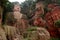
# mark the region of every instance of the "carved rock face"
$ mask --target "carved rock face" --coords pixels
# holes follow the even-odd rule
[[[46,22],[40,17],[40,18],[35,19],[34,21],[34,25],[39,26],[40,28],[40,26],[44,27]]]
[[[37,4],[36,2],[36,8],[44,7],[44,6],[42,2],[38,2]]]
[[[14,5],[14,9],[12,10],[20,12],[21,10],[20,6],[18,5]]]
[[[42,26],[45,26],[45,22],[42,17],[43,17],[44,11],[42,8],[38,8],[37,12],[36,10],[34,17],[33,15],[34,20],[33,23],[35,26],[40,26],[38,27]]]

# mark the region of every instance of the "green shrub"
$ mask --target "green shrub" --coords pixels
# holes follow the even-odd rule
[[[55,23],[56,27],[59,27],[60,29],[60,20],[57,20]]]

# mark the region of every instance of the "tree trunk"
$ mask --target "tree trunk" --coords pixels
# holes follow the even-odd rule
[[[0,5],[0,26],[2,23],[2,19],[3,9]]]

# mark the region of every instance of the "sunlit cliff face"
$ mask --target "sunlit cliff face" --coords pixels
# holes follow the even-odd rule
[[[20,12],[21,10],[20,5],[14,5],[13,11],[15,11]]]

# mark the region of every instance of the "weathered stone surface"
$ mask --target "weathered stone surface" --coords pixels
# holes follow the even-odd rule
[[[28,34],[27,38],[30,40],[49,40],[50,38],[50,34],[49,33],[45,28],[37,27],[35,31],[32,31],[28,32]]]
[[[6,35],[4,30],[0,27],[0,40],[7,40]]]
[[[18,28],[11,26],[5,25],[3,26],[7,36],[7,39],[12,40],[22,40],[23,38],[20,34],[20,32],[16,29]]]

